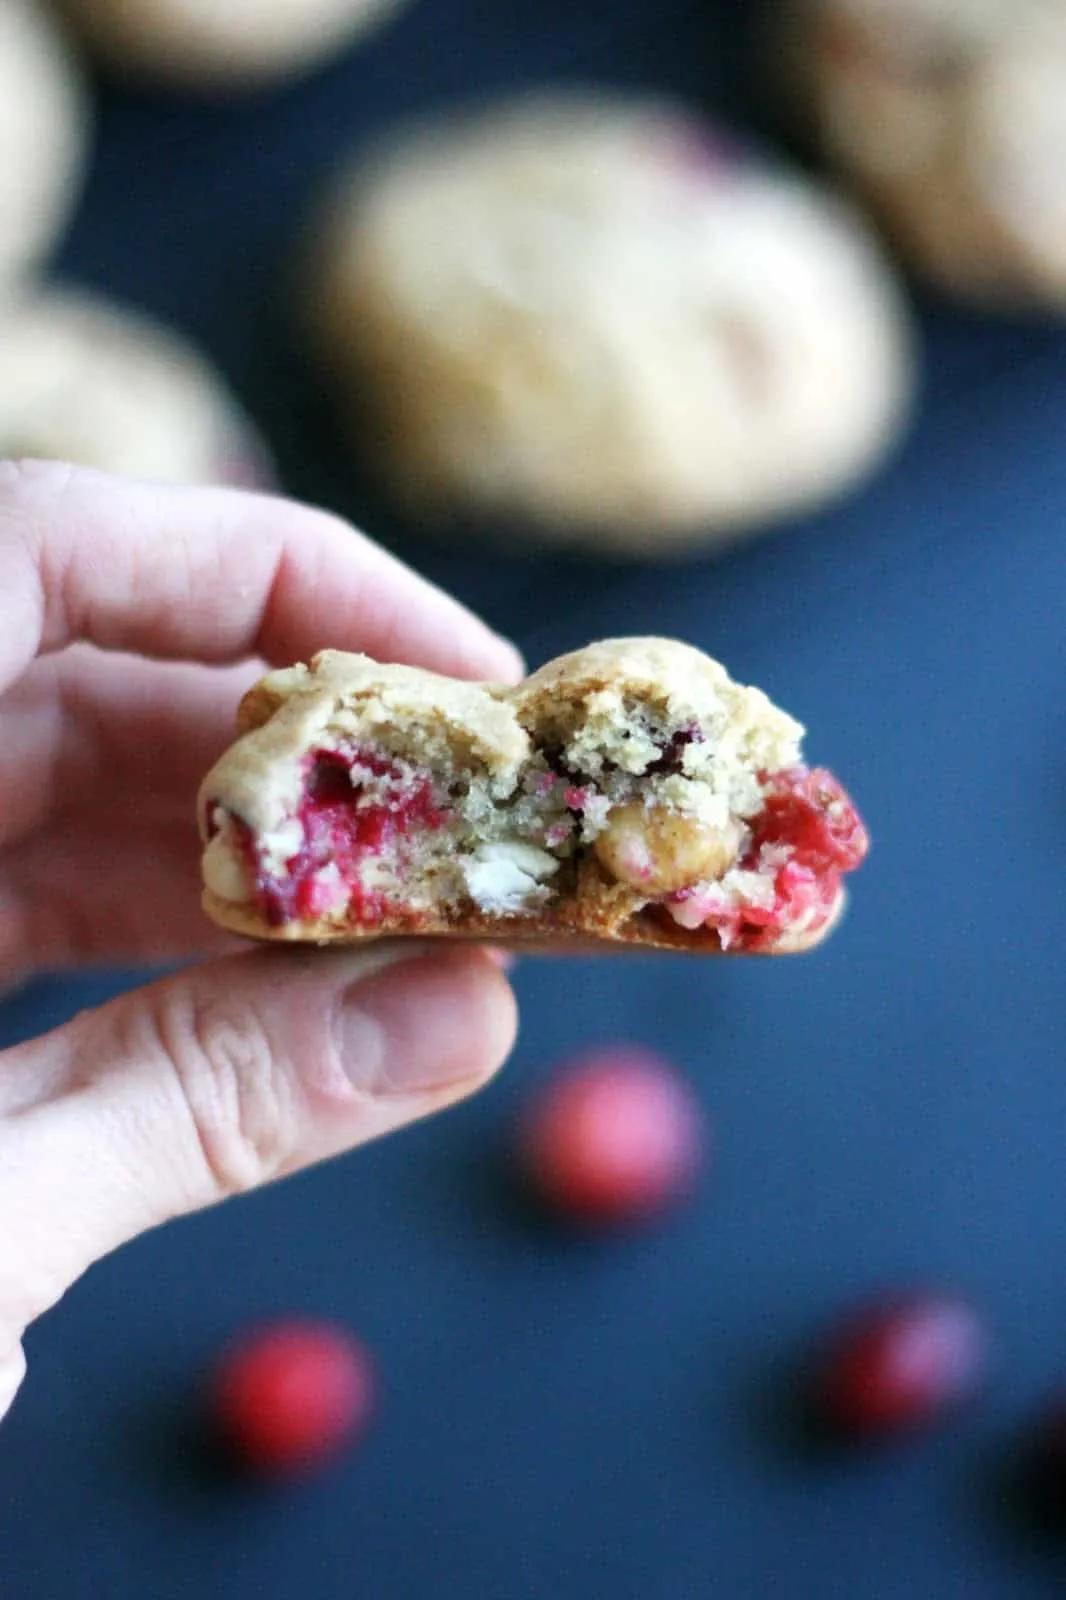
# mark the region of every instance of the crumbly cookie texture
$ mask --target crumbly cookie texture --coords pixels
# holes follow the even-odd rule
[[[147,317],[85,292],[51,288],[25,292],[0,306],[0,455],[52,458],[155,481],[269,486],[273,476],[265,446],[210,363],[177,334]]]
[[[51,247],[72,209],[84,163],[88,130],[88,100],[80,76],[44,6],[21,0],[4,0],[0,5],[0,280],[5,280],[36,264]]]
[[[803,0],[799,69],[825,150],[860,186],[918,267],[955,293],[977,301],[1043,305],[1066,311],[1066,10],[1060,0]]]
[[[264,6],[247,0],[59,0],[68,19],[92,47],[116,68],[140,78],[209,90],[232,89],[286,78],[305,70],[334,53],[397,9],[402,0],[271,0]]]
[[[801,727],[757,689],[735,684],[721,665],[690,646],[661,638],[602,641],[548,663],[516,687],[464,682],[333,650],[263,679],[241,702],[238,739],[202,782],[199,802],[206,912],[220,925],[257,938],[332,943],[400,934],[464,936],[556,944],[611,943],[694,950],[776,953],[809,948],[827,933],[843,909],[842,875],[858,865],[867,850],[866,832],[849,798],[831,773],[800,764]]]
[[[842,203],[792,172],[770,165],[678,106],[577,94],[522,100],[404,134],[342,182],[320,229],[309,296],[324,368],[357,403],[360,430],[376,425],[374,457],[396,495],[426,515],[508,513],[545,538],[647,555],[725,540],[836,493],[872,468],[898,435],[911,393],[908,323],[892,279],[865,227]]]

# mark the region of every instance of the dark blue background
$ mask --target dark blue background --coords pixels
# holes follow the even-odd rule
[[[811,755],[836,767],[863,803],[876,843],[844,929],[824,951],[801,961],[692,963],[679,958],[524,963],[516,977],[527,1020],[511,1070],[475,1103],[360,1155],[148,1237],[92,1271],[27,1339],[31,1375],[0,1440],[1,1593],[16,1600],[95,1595],[502,1600],[687,1600],[688,1596],[972,1600],[1063,1593],[1066,1547],[1035,1542],[1009,1511],[1001,1479],[1012,1436],[1047,1386],[1066,1377],[1063,1179],[1066,1111],[1061,965],[1066,776],[1062,683],[1066,548],[1066,343],[1062,331],[922,305],[928,369],[920,423],[897,462],[858,500],[726,558],[656,571],[424,547],[388,517],[350,465],[291,329],[281,268],[321,177],[338,153],[397,114],[469,91],[553,77],[672,87],[768,129],[750,64],[755,32],[747,9],[673,0],[545,0],[521,13],[487,0],[418,0],[392,27],[304,86],[217,109],[111,90],[102,96],[97,161],[62,267],[184,324],[214,352],[274,441],[290,488],[358,517],[517,636],[532,660],[607,633],[656,630],[693,639],[808,722]],[[503,1202],[495,1170],[517,1103],[554,1060],[580,1042],[631,1036],[667,1050],[691,1072],[716,1127],[717,1162],[698,1204],[655,1234],[607,1244],[573,1243],[533,1228]],[[957,1282],[989,1310],[1000,1354],[988,1400],[941,1434],[856,1465],[802,1447],[782,1405],[787,1364],[822,1317],[857,1292],[916,1278]],[[199,1473],[186,1436],[197,1371],[231,1330],[257,1315],[293,1309],[336,1316],[357,1326],[378,1353],[386,1391],[378,1428],[363,1449],[316,1483],[276,1492],[243,1491]],[[50,1025],[122,981],[40,982],[0,1009],[0,1036],[9,1041]]]

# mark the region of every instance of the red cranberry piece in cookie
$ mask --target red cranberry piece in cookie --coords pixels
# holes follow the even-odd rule
[[[763,880],[759,894],[728,893],[712,883],[681,890],[671,898],[671,915],[683,927],[709,926],[717,930],[724,949],[755,951],[771,949],[789,932],[812,933],[826,925],[839,899],[841,874],[858,867],[869,847],[868,834],[851,800],[834,776],[824,769],[797,766],[763,777],[764,807],[751,822],[751,840],[738,866],[743,872],[756,874]]]
[[[266,1473],[284,1473],[307,1468],[328,1457],[363,1431],[372,1410],[374,1383],[370,1358],[361,1343],[344,1329],[322,1322],[284,1321],[258,1329],[233,1345],[223,1356],[214,1375],[210,1394],[212,1418],[224,1444],[248,1467]]]
[[[520,1132],[520,1154],[523,1168],[538,1197],[556,1212],[582,1225],[601,1225],[637,1221],[662,1210],[689,1192],[698,1171],[707,1138],[703,1114],[690,1088],[669,1065],[650,1052],[629,1046],[599,1050],[576,1060],[542,1090],[529,1109]]]
[[[962,1401],[978,1386],[987,1365],[988,1341],[985,1326],[973,1308],[960,1297],[942,1293],[911,1293],[869,1305],[850,1316],[829,1336],[814,1365],[810,1398],[820,1419],[837,1432],[857,1437],[883,1435],[929,1423]]]
[[[756,849],[765,845],[788,845],[796,861],[816,872],[832,869],[843,872],[853,870],[862,862],[870,846],[867,831],[845,789],[828,769],[795,767],[765,777],[765,805],[753,824],[753,844]]]
[[[305,764],[304,792],[296,817],[299,844],[280,872],[267,866],[253,838],[251,842],[253,873],[266,920],[274,927],[295,919],[321,918],[339,905],[347,906],[348,919],[368,926],[378,922],[391,907],[382,891],[366,886],[361,868],[388,853],[395,857],[405,839],[420,831],[439,827],[444,815],[434,806],[429,778],[407,775],[397,762],[374,752],[322,749],[310,753]],[[367,783],[385,780],[378,799],[366,794]]]

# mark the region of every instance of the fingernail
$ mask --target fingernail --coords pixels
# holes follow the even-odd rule
[[[351,984],[341,998],[336,1020],[339,1054],[345,1072],[357,1089],[372,1095],[399,1095],[432,1092],[485,1078],[506,1052],[513,1029],[513,1002],[497,971],[477,952],[442,948],[427,952],[423,944],[416,955],[385,967]]]

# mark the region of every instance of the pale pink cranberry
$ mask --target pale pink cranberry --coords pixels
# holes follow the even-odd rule
[[[802,864],[814,870],[851,871],[861,863],[869,848],[869,836],[849,796],[834,775],[826,769],[797,766],[764,777],[764,806],[753,826],[754,841],[757,847],[769,844],[788,844]]]
[[[692,932],[711,923],[719,930],[724,948],[728,948],[734,931],[732,923],[739,920],[734,914],[733,905],[726,891],[713,883],[680,890],[670,897],[671,917],[681,926]]]
[[[902,1295],[863,1306],[846,1318],[828,1337],[813,1366],[811,1398],[822,1420],[835,1429],[853,1436],[876,1436],[929,1423],[968,1397],[980,1383],[987,1365],[988,1341],[984,1322],[966,1301],[952,1294],[929,1292]]]
[[[543,1089],[527,1111],[520,1133],[520,1155],[525,1172],[539,1197],[555,1210],[582,1224],[597,1225],[639,1220],[666,1208],[690,1190],[700,1165],[706,1140],[703,1115],[692,1091],[675,1070],[653,1053],[628,1045],[595,1051],[574,1061]]]
[[[224,1353],[212,1378],[210,1399],[213,1422],[224,1443],[248,1468],[267,1473],[284,1473],[304,1469],[321,1461],[355,1439],[366,1426],[372,1409],[375,1387],[371,1361],[362,1343],[346,1330],[327,1323],[292,1320],[264,1326],[243,1337]]]

